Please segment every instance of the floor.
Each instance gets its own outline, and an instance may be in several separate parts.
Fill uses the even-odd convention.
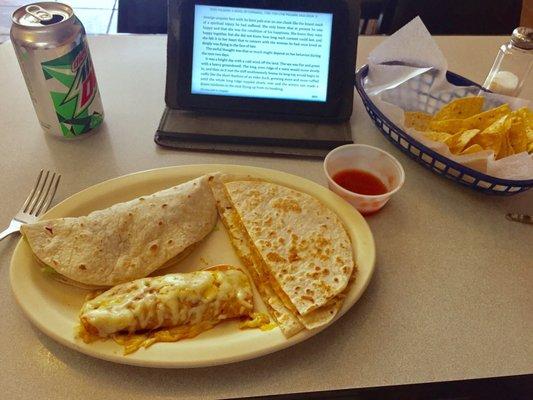
[[[117,33],[118,0],[62,0],[67,4],[71,6],[76,14],[83,24],[88,34],[98,34]],[[11,14],[19,7],[26,4],[31,4],[31,0],[0,0],[0,43],[9,39],[9,32],[11,25]]]

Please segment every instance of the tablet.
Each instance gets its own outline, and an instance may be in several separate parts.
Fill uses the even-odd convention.
[[[216,114],[280,119],[342,121],[349,119],[352,111],[359,10],[358,1],[344,0],[170,0],[167,51],[166,103],[169,108],[205,112]]]

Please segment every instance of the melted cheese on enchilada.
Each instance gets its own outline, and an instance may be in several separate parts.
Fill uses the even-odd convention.
[[[176,337],[190,337],[210,328],[224,319],[249,316],[253,310],[253,298],[252,289],[247,276],[239,270],[226,267],[215,270],[207,270],[188,273],[169,274],[164,276],[140,279],[116,286],[85,303],[80,313],[80,321],[85,333],[79,334],[84,340],[89,341],[89,336],[101,338],[111,337],[118,333],[128,333],[131,337],[135,332],[156,330],[160,328],[173,328],[156,335],[148,335],[152,338],[161,336],[158,341],[166,341]],[[174,329],[175,335],[171,334]]]

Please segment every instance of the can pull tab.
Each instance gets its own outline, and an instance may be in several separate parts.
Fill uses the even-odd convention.
[[[34,4],[26,7],[25,10],[26,12],[41,22],[45,21],[49,21],[52,20],[53,16],[52,14],[43,8],[38,5]]]

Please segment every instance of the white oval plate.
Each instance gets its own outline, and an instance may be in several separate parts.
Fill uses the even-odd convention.
[[[75,338],[74,329],[78,321],[77,317],[86,295],[86,291],[62,284],[45,276],[40,270],[25,240],[20,240],[13,254],[10,269],[10,280],[13,292],[18,302],[31,321],[43,332],[60,343],[88,355],[114,362],[150,367],[175,368],[212,366],[249,359],[277,351],[300,342],[316,334],[326,327],[310,331],[303,331],[289,339],[285,338],[278,328],[264,332],[257,329],[239,330],[235,321],[225,322],[194,338],[171,343],[159,343],[126,356],[122,355],[123,349],[111,340],[86,344]],[[349,234],[357,261],[357,276],[340,312],[335,320],[348,311],[360,297],[368,285],[374,269],[375,249],[372,234],[364,218],[346,202],[326,188],[304,178],[274,170],[244,166],[211,164],[170,167],[145,171],[123,176],[100,183],[71,196],[48,211],[42,218],[53,218],[85,215],[94,210],[108,207],[117,202],[125,201],[169,187],[215,171],[234,174],[247,174],[287,186],[314,196],[337,213],[343,222]],[[214,231],[196,248],[194,252],[176,266],[166,269],[164,273],[189,271],[220,263],[242,265],[234,252],[224,227],[219,221]],[[256,303],[259,309],[265,309],[256,292]]]

